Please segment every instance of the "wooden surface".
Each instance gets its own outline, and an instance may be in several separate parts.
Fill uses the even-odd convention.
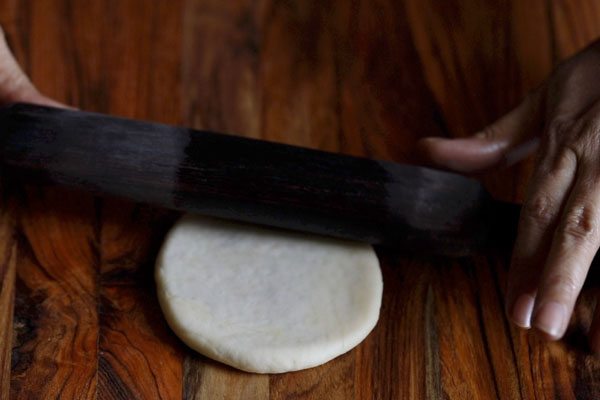
[[[390,0],[362,1],[176,0],[163,3],[138,0],[84,2],[51,0],[31,1],[7,0],[0,3],[0,20],[21,63],[43,92],[84,109],[241,134],[329,150],[401,161],[415,161],[412,146],[421,135],[467,135],[511,108],[526,91],[540,83],[556,63],[581,48],[600,33],[600,8],[595,1],[476,1]],[[19,399],[94,398],[284,399],[288,398],[343,399],[540,399],[544,398],[591,399],[600,397],[600,360],[587,354],[584,334],[589,324],[594,288],[588,288],[565,341],[549,345],[509,325],[503,315],[503,290],[509,252],[505,249],[462,260],[411,258],[393,251],[380,252],[385,287],[380,322],[358,348],[320,367],[296,373],[269,376],[242,373],[194,354],[177,340],[165,325],[156,301],[152,277],[153,261],[164,233],[176,215],[125,201],[100,199],[67,190],[16,187],[11,190],[18,212],[5,203],[0,214],[0,396]],[[481,177],[499,199],[520,199],[529,168],[528,164]]]

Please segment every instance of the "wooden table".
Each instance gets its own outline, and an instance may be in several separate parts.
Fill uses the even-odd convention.
[[[414,163],[413,143],[424,135],[463,136],[473,132],[516,105],[521,97],[545,78],[556,63],[578,50],[600,33],[600,4],[593,0],[424,1],[228,0],[115,1],[5,0],[0,3],[0,21],[19,60],[34,81],[46,94],[84,109],[234,133],[346,153]],[[64,189],[18,188],[3,206],[0,221],[0,397],[25,399],[84,398],[296,399],[493,399],[600,398],[600,361],[586,352],[584,335],[590,320],[593,289],[587,290],[565,341],[549,345],[511,326],[503,316],[503,299],[508,253],[506,249],[465,259],[424,259],[391,252],[380,253],[385,284],[383,305],[378,326],[358,348],[320,367],[282,375],[255,375],[237,371],[193,353],[176,339],[163,320],[156,300],[152,275],[154,256],[175,214],[115,199],[101,199]],[[482,176],[489,189],[499,198],[520,200],[530,164]]]

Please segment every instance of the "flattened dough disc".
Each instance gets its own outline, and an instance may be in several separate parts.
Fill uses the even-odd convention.
[[[243,370],[262,373],[279,373],[307,368],[322,364],[346,352],[361,342],[374,327],[378,319],[382,293],[382,278],[377,257],[369,245],[331,239],[189,215],[177,222],[168,235],[157,260],[156,273],[157,290],[161,307],[171,328],[188,346],[209,357]]]

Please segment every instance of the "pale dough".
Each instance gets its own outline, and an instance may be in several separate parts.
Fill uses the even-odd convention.
[[[383,285],[378,259],[370,245],[331,239],[189,215],[177,222],[168,235],[158,257],[155,272],[159,301],[167,321],[173,330],[188,346],[209,357],[243,370],[261,373],[279,373],[317,366],[345,353],[361,342],[374,327],[378,319]]]

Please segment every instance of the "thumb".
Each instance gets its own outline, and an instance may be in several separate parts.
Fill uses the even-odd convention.
[[[47,97],[41,94],[21,69],[18,64],[8,46],[2,29],[0,26],[0,104],[6,104],[14,102],[25,102],[58,107],[65,107],[65,105]]]
[[[425,160],[436,166],[462,172],[475,172],[483,170],[502,164],[511,164],[527,156],[535,150],[538,140],[530,137],[540,131],[534,127],[540,123],[540,100],[539,90],[530,95],[516,108],[479,132],[468,138],[451,139],[431,137],[422,139],[418,143],[418,151],[424,156]]]

